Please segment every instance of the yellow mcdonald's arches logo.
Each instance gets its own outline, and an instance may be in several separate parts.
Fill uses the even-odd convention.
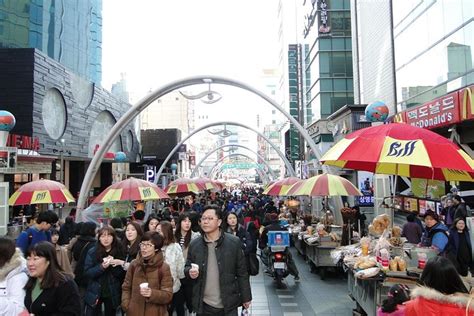
[[[474,86],[470,86],[472,87],[467,87],[463,90],[461,92],[461,96],[460,96],[462,100],[461,106],[462,110],[462,118],[463,120],[468,118],[469,113],[468,109],[470,109],[470,112],[471,116],[474,115],[474,94],[472,90]]]
[[[403,113],[398,113],[394,115],[394,117],[393,121],[396,122],[400,123],[404,122],[404,120]]]

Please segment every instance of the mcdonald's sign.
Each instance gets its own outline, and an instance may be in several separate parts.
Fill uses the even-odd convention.
[[[422,128],[426,128],[431,129],[454,124],[466,120],[474,120],[474,85],[455,91],[444,96],[433,100],[422,105],[414,107],[398,113],[391,117],[391,121],[401,123],[405,123]]]
[[[461,120],[467,120],[474,119],[474,85],[467,87],[459,91],[460,108],[460,112]]]

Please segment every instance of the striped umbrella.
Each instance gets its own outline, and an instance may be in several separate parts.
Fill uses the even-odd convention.
[[[364,128],[348,135],[333,146],[320,160],[325,164],[351,169],[369,171],[374,173],[405,176],[413,178],[430,179],[449,181],[474,181],[474,160],[451,141],[435,133],[428,130],[401,123],[393,123]]]
[[[163,199],[169,199],[170,197],[161,189],[156,184],[143,180],[132,177],[125,180],[113,184],[107,188],[97,196],[93,202],[93,204],[122,201],[138,201],[142,200],[145,201]]]
[[[282,196],[287,195],[287,192],[290,187],[297,182],[302,180],[296,177],[289,177],[274,182],[267,187],[263,192],[262,194],[274,196]]]
[[[59,203],[66,203],[75,202],[75,200],[69,191],[62,183],[55,181],[45,179],[41,179],[27,183],[20,187],[9,199],[9,205],[27,205],[36,204]]]
[[[219,191],[223,189],[222,184],[221,184],[218,182],[206,177],[202,177],[200,178],[192,179],[195,184],[202,190],[210,190]]]
[[[186,194],[197,194],[204,189],[201,188],[189,178],[181,178],[171,182],[165,189],[164,191],[168,194],[177,194],[181,195]]]
[[[302,195],[307,196],[358,196],[362,194],[351,182],[344,178],[336,175],[326,174],[322,174],[320,175],[314,176],[308,179],[299,181],[292,185],[287,192],[287,195],[293,195],[298,196]]]

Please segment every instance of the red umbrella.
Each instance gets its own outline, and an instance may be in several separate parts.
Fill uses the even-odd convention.
[[[165,189],[165,192],[169,194],[196,194],[203,190],[203,189],[198,186],[193,180],[186,178],[181,178],[171,182]]]
[[[295,195],[302,196],[300,195],[313,196],[358,196],[362,195],[361,193],[351,182],[344,178],[336,175],[326,174],[322,174],[303,180],[299,181],[289,188],[286,195]]]
[[[192,179],[193,182],[202,190],[222,190],[222,185],[219,183],[218,182],[206,177],[202,177],[200,178]]]
[[[474,181],[474,161],[461,149],[451,141],[431,131],[405,124],[397,123],[392,123],[365,128],[351,133],[330,148],[320,160],[324,164],[337,166],[343,168],[369,171],[375,173],[405,176],[413,178],[432,179],[447,181]]]
[[[296,177],[289,177],[274,182],[267,187],[263,192],[263,194],[275,196],[280,196],[287,195],[287,192],[290,187],[297,182],[302,180]]]
[[[125,180],[113,184],[104,190],[93,202],[93,204],[121,201],[138,201],[142,200],[145,201],[162,199],[166,199],[170,198],[164,191],[155,184],[144,180],[132,177]]]
[[[69,191],[62,183],[55,181],[44,179],[33,181],[23,185],[9,198],[9,205],[26,205],[35,204],[58,203],[66,203],[75,202],[75,200]]]

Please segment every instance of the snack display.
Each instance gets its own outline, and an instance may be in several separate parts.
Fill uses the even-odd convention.
[[[380,272],[380,268],[376,267],[372,267],[374,268],[370,268],[356,272],[354,275],[357,278],[366,279],[364,278],[369,278],[375,276]]]
[[[369,227],[369,232],[374,235],[378,236],[382,234],[390,225],[391,222],[389,216],[386,214],[382,214],[377,216],[376,216]]]
[[[365,257],[359,257],[357,261],[356,261],[354,265],[354,269],[367,269],[373,267],[375,267],[377,264],[376,258],[375,257],[371,257],[367,256]]]

